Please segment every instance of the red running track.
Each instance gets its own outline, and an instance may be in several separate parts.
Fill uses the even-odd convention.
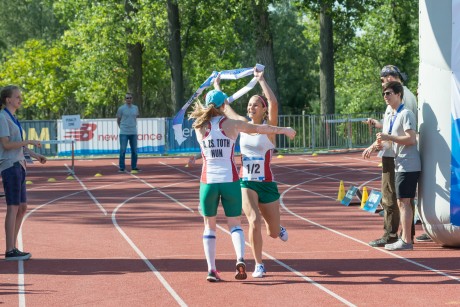
[[[34,183],[28,186],[29,210],[22,229],[19,245],[34,255],[29,261],[13,262],[0,261],[0,304],[7,306],[66,306],[70,305],[115,306],[140,304],[150,306],[214,306],[268,305],[273,306],[435,306],[460,304],[460,265],[458,249],[444,248],[435,243],[415,243],[413,251],[388,252],[382,248],[371,248],[367,243],[383,234],[382,217],[360,210],[359,206],[344,207],[336,200],[340,179],[345,185],[366,186],[369,192],[380,187],[380,159],[362,160],[359,153],[311,156],[295,155],[274,159],[274,170],[282,197],[282,223],[289,231],[289,242],[264,236],[264,260],[268,273],[264,279],[234,280],[235,256],[223,214],[219,211],[219,228],[217,232],[217,265],[225,282],[213,283],[206,282],[207,267],[202,246],[202,219],[197,210],[200,166],[185,168],[186,158],[144,158],[139,161],[143,172],[137,174],[117,173],[116,159],[86,160],[76,161],[76,180],[67,180],[65,161],[51,161],[44,166],[33,164],[29,178]],[[247,246],[246,259],[249,273],[255,268],[251,251]],[[0,207],[0,219],[4,224],[5,204]],[[247,223],[243,215],[243,226],[247,234]],[[417,225],[417,235],[422,233],[421,225]],[[47,182],[52,176],[57,182]],[[3,234],[0,245],[5,246]]]

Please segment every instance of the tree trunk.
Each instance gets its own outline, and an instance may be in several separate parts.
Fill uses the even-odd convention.
[[[127,43],[128,71],[127,83],[128,87],[128,92],[132,93],[133,99],[133,103],[139,106],[140,112],[142,112],[142,108],[144,104],[142,92],[143,74],[142,59],[143,49],[143,45],[139,42],[133,44],[131,43]],[[133,7],[133,3],[135,4],[137,0],[125,0],[125,11],[128,17],[126,18],[131,19],[131,15],[137,13],[137,9]],[[129,36],[132,32],[132,29],[128,27],[126,31]]]
[[[276,97],[279,97],[277,83],[276,79],[275,64],[273,52],[273,37],[270,29],[269,20],[268,5],[265,0],[256,2],[252,0],[252,7],[254,18],[256,49],[256,58],[257,62],[265,66],[264,75],[266,80]],[[278,100],[279,108],[279,112],[281,115],[281,102]]]
[[[169,31],[169,54],[171,74],[171,91],[172,103],[176,113],[182,107],[184,94],[183,77],[182,64],[181,41],[180,29],[179,10],[177,0],[168,0],[167,3],[168,25]]]
[[[321,114],[335,114],[335,99],[334,76],[334,62],[333,39],[332,7],[325,1],[321,4],[320,19],[320,90],[321,110]]]

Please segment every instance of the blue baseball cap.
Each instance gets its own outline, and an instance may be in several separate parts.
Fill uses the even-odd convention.
[[[205,99],[206,103],[206,106],[209,106],[210,104],[214,104],[216,108],[219,108],[224,102],[228,97],[226,94],[221,91],[217,90],[212,90],[208,92]]]

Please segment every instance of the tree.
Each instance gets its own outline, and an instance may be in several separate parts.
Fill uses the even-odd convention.
[[[127,82],[128,91],[132,93],[133,101],[139,104],[141,110],[145,109],[142,89],[143,81],[143,63],[142,59],[143,49],[143,44],[132,37],[134,24],[136,20],[135,16],[138,12],[137,4],[137,0],[125,0],[124,8],[127,17],[126,28],[127,38],[128,42],[126,43],[128,71]]]
[[[79,113],[82,106],[76,105],[73,93],[77,85],[68,78],[69,53],[64,46],[57,43],[53,45],[41,40],[28,40],[23,46],[14,48],[0,67],[0,78],[4,84],[16,84],[22,88],[24,100],[24,110],[20,112],[19,116],[23,119],[55,119],[59,118],[68,111]]]
[[[256,50],[256,61],[265,65],[264,75],[270,87],[276,96],[279,96],[278,86],[276,80],[275,63],[273,51],[273,38],[270,26],[268,7],[268,0],[252,0],[251,2],[253,17],[254,39]],[[280,102],[280,109],[282,104]]]
[[[46,41],[49,43],[61,35],[65,27],[61,25],[54,15],[53,4],[53,0],[2,0],[1,5],[0,32],[0,54],[12,48],[20,46],[29,39],[37,39]]]
[[[317,33],[316,28],[318,25],[313,23],[309,20],[304,18],[304,14],[299,14],[292,6],[289,2],[281,1],[275,3],[270,11],[270,24],[273,35],[273,44],[274,54],[277,71],[277,80],[279,93],[278,100],[283,103],[283,114],[301,114],[303,110],[309,113],[313,113],[319,96],[319,84],[317,62],[319,52],[315,43],[316,38],[309,35]]]
[[[345,113],[382,112],[385,107],[381,95],[381,86],[379,78],[379,74],[382,67],[388,64],[393,64],[409,75],[409,81],[406,85],[414,92],[417,86],[418,58],[418,0],[399,2],[391,0],[381,0],[365,12],[362,17],[364,21],[354,37],[350,41],[350,43],[344,46],[337,55],[336,68],[336,76],[337,80],[336,93],[340,97],[337,103],[337,111]]]
[[[179,16],[179,9],[177,0],[168,0],[167,3],[168,20],[169,38],[169,59],[171,74],[171,87],[172,103],[176,112],[182,107],[184,94],[182,65],[181,38],[181,30]]]
[[[294,1],[300,6],[306,8],[313,17],[319,19],[320,29],[320,37],[319,41],[320,45],[320,88],[321,114],[328,114],[335,113],[335,90],[334,75],[335,73],[334,64],[336,60],[335,53],[338,49],[347,45],[354,36],[359,27],[364,12],[374,4],[375,0],[305,0],[301,1]]]
[[[335,114],[335,98],[334,75],[334,59],[333,36],[332,9],[332,4],[325,1],[320,1],[320,11],[319,15],[320,23],[320,69],[319,73],[320,77],[320,88],[321,110],[321,114]]]

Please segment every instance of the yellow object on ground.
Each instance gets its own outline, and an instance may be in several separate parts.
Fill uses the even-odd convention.
[[[340,201],[344,198],[345,194],[345,190],[343,180],[341,180],[340,183],[337,199],[339,201]]]

